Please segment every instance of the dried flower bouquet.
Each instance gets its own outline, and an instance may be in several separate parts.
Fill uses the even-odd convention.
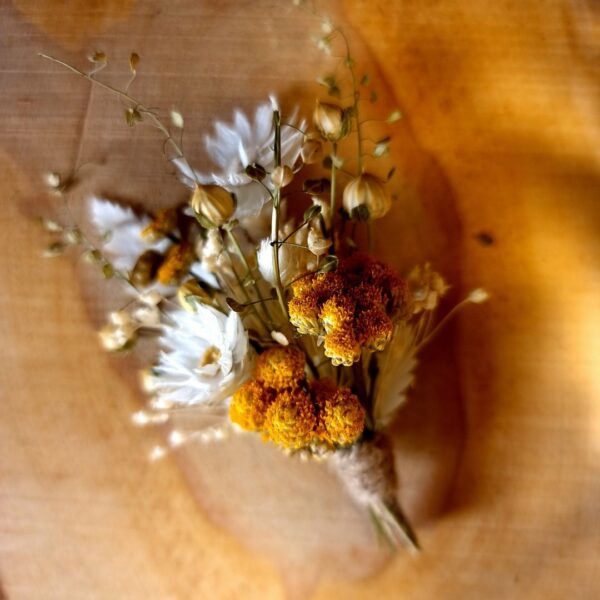
[[[488,296],[477,289],[439,321],[435,314],[448,288],[443,278],[426,263],[403,276],[359,246],[366,236],[370,250],[376,222],[393,210],[393,169],[384,180],[373,172],[371,164],[388,151],[389,136],[376,141],[367,154],[360,112],[368,78],[359,78],[345,35],[325,20],[319,46],[328,53],[341,40],[346,78],[322,77],[328,100],[317,100],[309,126],[294,114],[284,115],[274,98],[257,108],[253,120],[237,110],[231,123],[216,122],[213,133],[205,137],[205,150],[216,166],[213,172],[203,173],[193,168],[182,151],[183,115],[173,110],[167,120],[128,94],[141,60],[136,53],[130,57],[131,79],[122,91],[97,78],[108,59],[101,51],[90,57],[95,67],[87,73],[52,57],[44,56],[124,100],[127,125],[149,124],[163,133],[167,150],[189,192],[188,201],[149,216],[103,198],[89,197],[89,211],[96,234],[87,236],[77,224],[44,219],[44,226],[58,237],[45,253],[53,257],[69,246],[82,246],[84,258],[99,266],[106,278],[119,277],[134,294],[126,308],[112,312],[98,336],[108,351],[130,350],[142,335],[158,336],[161,349],[157,363],[143,373],[143,388],[151,395],[146,408],[133,415],[135,424],[166,424],[174,414],[206,414],[208,427],[190,433],[172,429],[166,447],[154,448],[153,459],[190,440],[220,438],[226,430],[253,432],[288,453],[329,462],[352,496],[370,515],[379,533],[393,544],[418,549],[417,539],[397,501],[394,462],[386,432],[413,383],[418,353],[450,315],[466,302],[480,303]],[[48,187],[67,201],[70,183],[55,173],[47,176]],[[396,110],[383,120],[391,124],[402,117]],[[349,87],[349,102],[341,102],[344,87]]]

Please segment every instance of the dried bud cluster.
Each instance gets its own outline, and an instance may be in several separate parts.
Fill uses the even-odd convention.
[[[318,380],[308,383],[305,374],[305,357],[301,351],[293,347],[277,347],[265,351],[259,356],[255,367],[254,378],[235,392],[230,408],[230,419],[244,429],[262,432],[264,438],[270,440],[283,448],[295,450],[320,446],[332,448],[352,445],[361,437],[365,424],[365,411],[357,397],[346,388],[339,388],[330,380]]]
[[[383,350],[391,338],[395,320],[409,316],[409,304],[408,285],[390,267],[365,255],[357,254],[340,261],[338,271],[308,275],[292,284],[293,297],[288,304],[291,323],[297,328],[299,333],[319,336],[323,339],[325,355],[331,358],[333,364],[349,366],[360,359],[362,347],[369,350]]]

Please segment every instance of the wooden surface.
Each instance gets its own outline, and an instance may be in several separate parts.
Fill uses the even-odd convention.
[[[132,362],[104,356],[93,333],[107,307],[94,274],[69,260],[41,260],[39,250],[47,241],[30,217],[60,209],[44,193],[41,173],[85,164],[74,204],[88,191],[105,192],[151,207],[172,203],[184,193],[161,154],[158,135],[145,127],[131,130],[121,122],[118,102],[36,58],[37,51],[57,54],[82,67],[90,50],[103,49],[112,61],[107,77],[123,82],[130,50],[143,56],[135,92],[151,106],[177,107],[185,113],[192,156],[202,162],[198,139],[215,115],[225,119],[236,105],[249,109],[273,90],[288,104],[311,97],[298,91],[322,71],[322,58],[307,38],[319,25],[284,2],[117,2],[5,0],[0,5],[0,175],[2,189],[0,307],[0,578],[6,598],[186,599],[191,598],[529,599],[596,598],[600,593],[600,311],[600,142],[599,103],[600,11],[592,1],[533,1],[349,2],[331,8],[351,35],[360,64],[377,79],[382,108],[400,105],[406,117],[395,133],[394,157],[400,166],[397,184],[402,199],[379,233],[379,252],[402,268],[422,258],[434,261],[456,284],[455,294],[482,285],[494,296],[488,305],[472,309],[427,352],[416,392],[394,428],[403,501],[417,522],[425,551],[418,559],[401,554],[389,560],[372,539],[368,523],[321,466],[288,461],[268,447],[246,437],[198,448],[149,466],[145,455],[162,433],[131,428],[128,415],[141,404]],[[481,244],[481,232],[493,242]]]

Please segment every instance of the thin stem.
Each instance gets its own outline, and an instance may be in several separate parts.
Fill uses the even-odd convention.
[[[417,352],[430,341],[443,327],[448,321],[462,309],[465,305],[470,303],[470,299],[465,298],[453,307],[435,326],[430,332],[426,334],[422,340],[418,343],[417,348]]]
[[[331,162],[331,175],[330,198],[331,233],[332,235],[332,251],[335,255],[336,240],[335,239],[335,228],[334,223],[335,219],[336,191],[336,170],[337,148],[337,142],[332,142],[332,152],[333,154]]]
[[[171,145],[179,159],[183,160],[186,166],[192,174],[197,184],[201,184],[183,153],[180,147],[171,135],[169,131],[152,110],[143,105],[127,93],[112,86],[96,79],[89,74],[82,71],[65,62],[51,56],[39,52],[40,57],[60,65],[98,86],[126,100],[134,106],[139,112],[149,116],[152,125],[160,131],[166,137],[166,141]]]
[[[353,93],[353,111],[357,129],[357,164],[359,175],[362,171],[362,143],[363,143],[361,130],[360,111],[359,105],[360,101],[360,93],[358,88],[357,79],[354,66],[354,62],[351,55],[349,43],[347,38],[341,29],[334,30],[341,36],[344,42],[346,50],[346,54],[345,63],[350,73],[351,77]]]
[[[279,245],[280,207],[280,189],[276,187],[273,196],[273,204],[271,230],[271,240],[276,292],[278,297],[279,303],[285,316],[289,321],[289,316],[285,299],[285,295],[281,279],[279,256]],[[274,163],[276,167],[281,165],[281,120],[279,111],[275,110],[273,114],[274,136]]]
[[[233,244],[236,254],[242,263],[246,270],[247,276],[251,277],[254,280],[254,277],[252,273],[252,270],[248,262],[246,257],[243,252],[237,238],[232,230],[227,231],[229,237]],[[273,319],[267,307],[264,305],[262,306],[265,316],[270,323],[273,323]],[[253,286],[256,294],[259,299],[261,295],[258,285],[254,281]]]

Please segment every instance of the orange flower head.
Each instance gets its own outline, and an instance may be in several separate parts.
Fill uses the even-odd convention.
[[[150,242],[155,242],[163,238],[168,234],[173,232],[177,225],[177,213],[176,209],[171,208],[160,210],[152,222],[147,227],[142,230],[141,237]]]
[[[364,430],[366,413],[359,400],[348,388],[338,388],[330,379],[311,382],[311,388],[318,410],[318,417],[317,432],[321,440],[330,446],[336,447],[352,445],[359,439]]]
[[[264,425],[265,437],[284,448],[291,449],[299,449],[309,447],[316,438],[315,430],[317,423],[317,419],[314,406],[308,393],[299,388],[280,391],[267,411]]]
[[[350,366],[355,362],[359,360],[361,355],[361,347],[353,331],[352,322],[343,327],[337,328],[328,333],[324,339],[324,352],[327,357],[331,359],[333,365],[337,366],[341,365]]]
[[[195,254],[191,245],[186,243],[174,244],[170,246],[164,259],[157,272],[157,278],[160,283],[164,285],[174,285],[180,282],[183,277],[187,275],[189,269],[195,258]]]
[[[330,333],[351,324],[354,318],[355,308],[355,304],[350,296],[340,294],[331,297],[323,303],[319,317],[326,332]]]
[[[266,386],[279,390],[286,388],[298,386],[305,376],[305,357],[302,351],[292,346],[278,347],[271,348],[259,355],[255,365],[255,377]]]
[[[234,393],[229,410],[230,420],[244,429],[251,431],[258,431],[262,429],[264,422],[267,410],[274,398],[274,392],[266,388],[257,381],[252,380],[243,385]]]
[[[357,316],[356,323],[356,335],[360,345],[372,351],[379,351],[383,350],[392,337],[394,326],[392,320],[386,313],[382,306],[380,306],[361,311]]]

